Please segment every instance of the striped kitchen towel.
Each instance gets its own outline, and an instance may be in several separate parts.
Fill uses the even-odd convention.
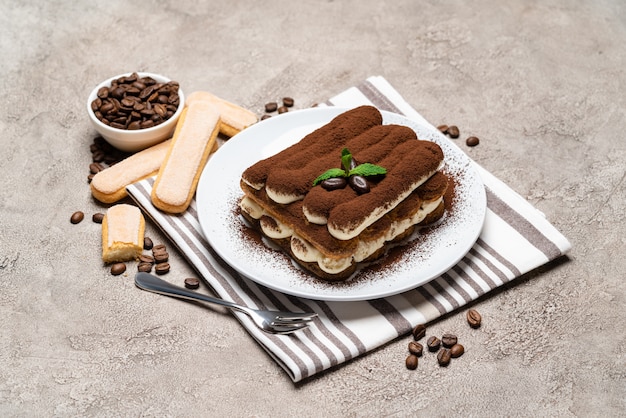
[[[427,323],[472,301],[498,287],[566,253],[570,248],[570,243],[536,208],[480,166],[475,164],[485,184],[487,199],[487,211],[484,227],[475,245],[458,264],[434,280],[417,288],[398,295],[373,300],[344,302],[308,300],[270,290],[242,276],[222,260],[204,239],[198,221],[195,200],[184,214],[172,216],[157,210],[149,201],[154,178],[148,178],[127,187],[129,195],[180,250],[219,297],[254,307],[315,312],[320,316],[309,329],[286,336],[268,334],[258,330],[245,315],[234,313],[245,328],[290,376],[293,381],[297,382],[362,355],[392,340],[409,333],[417,323]],[[383,77],[375,76],[339,94],[324,104],[350,108],[365,104],[371,104],[381,109],[401,114],[423,125],[430,126]]]

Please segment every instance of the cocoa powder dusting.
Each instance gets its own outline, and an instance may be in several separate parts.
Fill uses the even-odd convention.
[[[279,153],[280,157],[273,156],[258,162],[246,169],[242,175],[245,180],[251,184],[264,184],[269,173],[275,168],[281,168],[290,169],[299,167],[310,158],[325,154],[328,150],[327,138],[333,138],[333,142],[344,142],[349,138],[356,136],[374,126],[382,124],[382,116],[376,108],[371,106],[362,106],[340,114],[329,123],[307,135],[301,140],[284,151]]]
[[[371,162],[387,168],[388,172],[380,182],[372,184],[370,193],[357,196],[353,199],[342,203],[331,209],[328,222],[332,227],[341,230],[350,230],[363,223],[371,214],[373,210],[377,209],[384,213],[392,209],[400,196],[410,193],[419,181],[423,181],[436,171],[443,160],[443,153],[438,145],[428,141],[415,140],[407,141],[397,146],[382,160]]]

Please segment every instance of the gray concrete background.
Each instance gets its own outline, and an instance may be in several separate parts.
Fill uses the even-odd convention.
[[[614,0],[586,1],[344,1],[184,1],[100,2],[1,0],[0,27],[0,180],[0,416],[10,416],[506,416],[624,416],[626,391],[625,238],[626,170],[626,2]],[[225,311],[189,304],[135,290],[131,275],[112,277],[100,260],[100,226],[91,222],[91,214],[104,209],[91,198],[86,178],[93,135],[85,110],[89,89],[105,78],[134,69],[161,73],[179,81],[185,92],[204,89],[261,113],[265,102],[292,95],[298,109],[324,100],[371,75],[384,75],[430,122],[456,124],[465,136],[476,135],[483,141],[467,153],[539,208],[574,244],[570,255],[475,303],[486,320],[478,333],[464,326],[462,314],[452,314],[430,325],[433,332],[456,331],[468,347],[465,356],[445,370],[425,360],[415,372],[404,369],[407,336],[342,367],[295,385]],[[172,247],[172,271],[168,278],[174,281],[194,273]],[[75,210],[85,211],[87,220],[72,226],[68,219]],[[146,231],[157,243],[165,240],[151,223]]]

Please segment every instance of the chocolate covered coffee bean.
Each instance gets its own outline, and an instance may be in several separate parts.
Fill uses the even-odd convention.
[[[322,187],[326,190],[331,191],[345,188],[348,183],[345,177],[333,177],[335,178],[330,178],[325,180],[320,183]]]
[[[364,176],[356,175],[351,175],[348,180],[349,183],[353,190],[359,195],[367,193],[371,190],[368,182]]]

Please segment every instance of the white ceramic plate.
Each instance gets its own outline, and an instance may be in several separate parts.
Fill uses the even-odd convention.
[[[424,234],[419,234],[409,248],[401,253],[400,259],[361,271],[351,280],[341,283],[328,283],[303,272],[284,254],[253,241],[246,232],[236,206],[243,194],[239,185],[242,172],[257,161],[275,154],[298,141],[307,134],[327,123],[347,108],[324,107],[289,112],[257,123],[230,139],[211,157],[200,178],[196,194],[198,215],[202,230],[208,242],[225,261],[246,277],[269,288],[288,294],[311,299],[342,301],[368,300],[401,293],[419,286],[437,277],[455,265],[471,248],[481,232],[486,210],[486,200],[484,186],[470,159],[455,145],[432,127],[424,126],[397,114],[382,111],[384,123],[405,125],[415,130],[419,138],[434,141],[442,147],[445,157],[444,171],[452,176],[456,182],[453,207],[437,225]]]

